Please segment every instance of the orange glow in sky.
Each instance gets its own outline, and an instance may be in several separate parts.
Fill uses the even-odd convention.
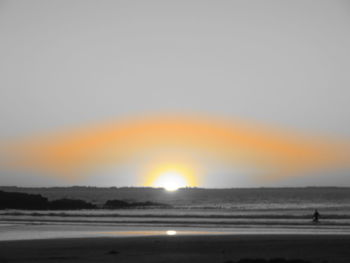
[[[115,124],[110,123],[75,129],[70,131],[53,133],[49,135],[32,137],[25,140],[20,140],[6,144],[1,153],[4,157],[2,165],[16,169],[40,171],[62,177],[80,177],[87,171],[109,164],[121,164],[137,156],[146,156],[155,151],[159,152],[175,150],[181,153],[195,152],[198,156],[202,155],[234,165],[241,165],[256,168],[272,176],[291,176],[306,171],[320,170],[324,168],[335,167],[348,167],[349,149],[348,142],[337,142],[312,136],[302,136],[289,131],[284,131],[276,128],[250,124],[240,121],[231,121],[203,118],[175,117],[157,117],[145,119],[132,120]],[[167,182],[162,180],[168,176],[173,178],[173,185],[168,185],[169,189],[200,184],[200,176],[192,164],[177,163],[169,159],[167,163],[154,164],[154,168],[144,172],[144,176],[141,180],[143,185],[167,187]]]

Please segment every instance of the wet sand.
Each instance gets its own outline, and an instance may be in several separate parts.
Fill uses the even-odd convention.
[[[92,238],[56,239],[13,241],[0,241],[0,262],[129,262],[219,262],[233,261],[243,258],[262,258],[269,259],[273,258],[302,259],[314,262],[345,263],[350,262],[350,235],[218,235],[204,235],[176,236],[160,236]]]

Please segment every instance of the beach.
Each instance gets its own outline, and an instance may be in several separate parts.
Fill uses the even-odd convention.
[[[53,195],[49,200],[65,197],[96,202],[100,207],[96,209],[68,210],[42,210],[4,209],[0,211],[0,262],[160,262],[236,262],[241,259],[262,258],[268,260],[276,258],[293,259],[301,259],[315,263],[350,263],[350,223],[349,202],[350,198],[348,189],[273,189],[217,190],[189,189],[176,193],[166,193],[160,190],[148,189],[121,189],[102,189],[70,188],[68,189],[42,189],[48,196]],[[150,208],[146,207],[123,209],[106,209],[101,206],[106,200],[111,200],[115,194],[121,200],[130,200],[134,202],[143,202],[147,201],[158,202],[164,197],[164,202],[172,206],[165,208]],[[312,214],[317,208],[321,215],[319,223],[312,223]],[[129,199],[133,193],[135,199]]]
[[[118,237],[51,239],[12,241],[0,241],[0,262],[129,262],[222,262],[236,261],[243,258],[262,258],[269,259],[273,258],[302,259],[312,262],[346,263],[350,261],[350,235],[251,235],[191,235]]]

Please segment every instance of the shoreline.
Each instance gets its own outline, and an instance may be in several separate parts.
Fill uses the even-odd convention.
[[[234,235],[184,235],[162,236],[122,237],[71,238],[12,241],[0,241],[0,262],[7,262],[126,262],[209,262],[221,262],[234,261],[244,258],[260,258],[269,259],[273,258],[302,259],[312,262],[347,263],[350,259],[350,235],[297,235],[293,234],[265,235]]]
[[[131,237],[164,236],[170,235],[183,236],[189,235],[194,236],[201,236],[206,235],[210,236],[249,235],[261,236],[266,235],[274,236],[275,235],[283,235],[306,236],[310,235],[325,236],[350,236],[350,228],[348,227],[313,225],[313,227],[307,226],[289,225],[291,226],[277,225],[271,226],[267,225],[263,226],[259,225],[239,225],[228,227],[224,225],[218,226],[212,226],[198,225],[194,226],[188,225],[177,225],[171,224],[167,225],[137,224],[117,224],[107,225],[95,223],[89,224],[69,224],[71,223],[49,224],[33,223],[19,224],[15,222],[7,222],[3,224],[0,223],[0,241],[23,240],[57,239],[62,238],[66,239],[75,238],[110,238]]]

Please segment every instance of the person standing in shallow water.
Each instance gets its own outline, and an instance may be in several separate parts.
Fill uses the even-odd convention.
[[[313,220],[311,220],[315,223],[319,223],[319,219],[320,215],[317,209],[314,211],[313,218]]]

